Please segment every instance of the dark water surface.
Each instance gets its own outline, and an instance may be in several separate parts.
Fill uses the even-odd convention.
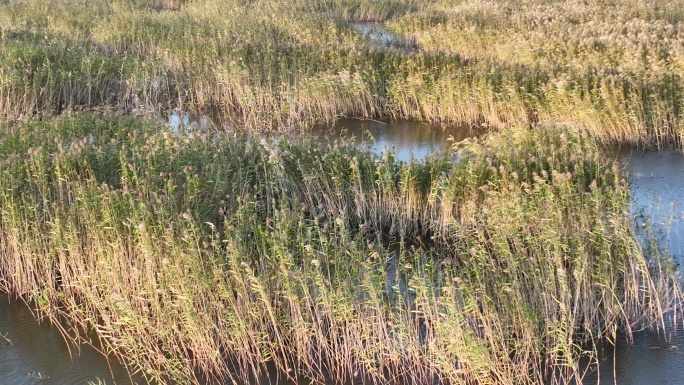
[[[109,384],[131,384],[123,368],[113,362],[111,370],[104,358],[92,348],[84,347],[80,353],[72,348],[73,357],[58,331],[47,322],[38,323],[24,304],[15,300],[9,305],[7,296],[0,294],[0,385],[9,384],[27,385],[40,384],[50,385],[95,384],[102,380]],[[630,175],[633,202],[632,215],[648,215],[655,225],[662,244],[679,260],[681,269],[684,247],[684,155],[675,151],[633,151],[628,149],[620,151],[617,157]],[[666,338],[650,332],[640,332],[634,335],[633,345],[618,335],[616,347],[608,344],[602,348],[601,364],[597,370],[587,375],[583,384],[616,384],[623,385],[684,384],[684,329],[671,329]],[[378,154],[391,148],[398,160],[408,161],[413,158],[418,160],[435,153],[448,150],[453,143],[480,134],[477,130],[452,128],[412,122],[387,123],[365,120],[345,119],[330,127],[313,128],[312,134],[323,142],[330,142],[341,139],[352,140],[358,145]],[[180,134],[181,129],[205,130],[214,123],[202,117],[175,113],[168,118],[170,128]],[[258,384],[268,384],[268,380],[262,379]],[[116,381],[112,380],[112,371]]]
[[[618,337],[615,347],[607,344],[600,351],[602,362],[598,369],[585,376],[583,384],[620,385],[667,385],[684,384],[684,330],[679,328],[668,332],[666,337],[653,332],[643,332],[635,333],[631,343],[624,337]]]
[[[26,305],[20,300],[13,299],[10,303],[7,295],[0,293],[0,385],[44,385],[109,384],[132,384],[131,380],[123,367],[113,360],[108,363],[105,357],[89,346],[81,346],[80,350],[76,347],[68,345],[58,330],[47,321],[39,323]]]

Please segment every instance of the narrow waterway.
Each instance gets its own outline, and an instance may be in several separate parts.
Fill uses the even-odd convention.
[[[9,303],[6,295],[0,295],[0,384],[32,385],[37,384],[55,385],[88,384],[130,384],[131,380],[121,366],[107,361],[92,348],[82,347],[80,352],[74,348],[69,348],[58,331],[47,322],[38,323],[25,305],[20,300]],[[684,154],[674,151],[639,151],[623,148],[616,156],[630,176],[631,191],[633,196],[632,213],[635,217],[648,218],[653,223],[661,245],[675,257],[682,270],[684,247]],[[618,337],[616,346],[608,345],[601,348],[602,365],[585,377],[583,384],[616,384],[623,385],[684,384],[684,330],[672,329],[664,336],[649,332],[638,332],[631,343],[624,337]],[[353,141],[357,145],[377,153],[391,150],[397,159],[404,161],[419,160],[436,153],[448,150],[453,143],[482,133],[468,128],[451,128],[411,122],[394,123],[352,119],[345,119],[330,127],[316,127],[311,133],[325,143],[341,139]],[[169,116],[168,123],[173,131],[180,133],[182,129],[205,130],[215,123],[202,117],[177,114]],[[268,384],[267,379],[261,379],[260,384]]]

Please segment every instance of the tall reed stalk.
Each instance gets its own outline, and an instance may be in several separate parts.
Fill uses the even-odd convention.
[[[435,378],[454,384],[526,384],[559,383],[581,376],[579,359],[597,356],[592,344],[603,338],[628,338],[636,328],[664,326],[664,316],[679,300],[679,285],[666,257],[655,252],[646,253],[633,233],[628,213],[629,190],[617,166],[605,158],[591,137],[557,128],[507,130],[457,148],[457,162],[450,155],[409,163],[396,162],[391,153],[381,157],[343,145],[325,147],[311,140],[270,139],[235,133],[174,133],[162,126],[112,115],[80,114],[41,121],[0,123],[0,288],[28,299],[47,317],[69,320],[69,332],[94,329],[108,351],[154,382],[202,383],[220,381],[249,381],[266,374],[270,364],[286,377],[338,382],[360,377],[372,383],[430,382]]]

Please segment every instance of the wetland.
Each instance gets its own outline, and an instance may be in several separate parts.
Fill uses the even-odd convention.
[[[655,378],[675,383],[681,380],[681,291],[684,178],[680,19],[682,2],[569,2],[361,0],[271,1],[194,0],[22,1],[0,2],[0,293],[0,382],[27,383],[334,383],[564,384],[575,383],[638,383]]]

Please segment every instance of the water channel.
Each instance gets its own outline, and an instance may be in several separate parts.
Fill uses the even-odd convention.
[[[81,348],[80,354],[74,347],[69,348],[58,331],[47,322],[38,323],[24,304],[16,300],[10,303],[6,295],[0,295],[0,384],[17,385],[27,384],[65,385],[94,383],[121,384],[132,383],[123,368],[106,360],[92,348]],[[616,152],[616,158],[622,163],[631,177],[631,189],[634,200],[632,215],[648,215],[654,223],[662,243],[677,259],[681,269],[684,247],[684,155],[675,151],[640,151],[625,149]],[[602,362],[598,370],[587,375],[584,384],[617,384],[621,385],[672,384],[684,384],[684,329],[668,330],[668,339],[649,332],[639,332],[631,343],[618,337],[616,346],[603,347]],[[478,130],[462,129],[450,129],[427,124],[404,122],[395,123],[346,119],[339,122],[331,128],[317,128],[311,133],[325,143],[341,138],[354,141],[357,145],[378,153],[391,149],[399,160],[421,159],[431,154],[448,149],[452,143],[479,134]],[[188,128],[207,129],[211,122],[187,115],[172,115],[167,122],[175,133]]]

